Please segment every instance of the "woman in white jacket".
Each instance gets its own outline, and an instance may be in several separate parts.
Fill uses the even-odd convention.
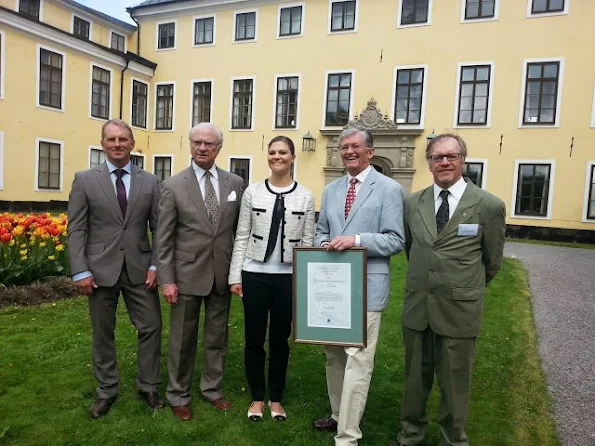
[[[269,404],[272,417],[280,422],[288,418],[280,402],[285,385],[289,351],[288,339],[291,331],[292,315],[292,266],[293,246],[311,246],[314,238],[315,226],[314,198],[311,191],[297,184],[291,177],[291,167],[295,159],[295,146],[291,139],[280,135],[272,139],[268,147],[268,162],[272,175],[266,180],[251,184],[244,192],[230,267],[229,279],[230,291],[242,297],[245,317],[245,362],[246,374],[253,401],[248,411],[248,419],[257,421],[263,418],[266,389],[265,380],[265,367],[266,353],[264,347],[267,330],[267,321],[270,313],[268,382]]]

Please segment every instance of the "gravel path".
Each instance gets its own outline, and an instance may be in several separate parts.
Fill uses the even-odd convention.
[[[530,290],[534,298],[534,313],[539,336],[539,350],[541,355],[550,393],[553,398],[553,406],[558,432],[564,446],[595,446],[595,250],[517,243],[505,243],[505,256],[519,258],[528,270]]]

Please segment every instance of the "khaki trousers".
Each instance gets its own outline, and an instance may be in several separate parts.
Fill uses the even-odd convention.
[[[374,366],[374,360],[381,320],[381,312],[367,312],[367,347],[363,348],[332,346],[326,346],[325,351],[327,358],[326,370],[328,391],[332,412],[332,417],[338,424],[337,433],[335,440],[335,446],[357,446],[358,442],[362,435],[359,425],[365,409],[370,383]]]

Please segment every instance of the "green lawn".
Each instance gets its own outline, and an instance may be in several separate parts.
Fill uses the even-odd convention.
[[[243,318],[241,304],[235,297],[231,317],[229,352],[225,377],[226,395],[235,407],[227,413],[218,412],[196,394],[193,404],[195,419],[185,424],[174,418],[169,409],[152,412],[137,399],[134,382],[135,368],[135,333],[128,320],[122,303],[119,312],[117,340],[121,374],[120,397],[108,415],[98,420],[90,420],[87,411],[94,399],[95,382],[91,371],[89,322],[86,299],[78,298],[36,308],[11,308],[0,312],[0,445],[176,445],[203,444],[227,446],[234,445],[332,445],[332,434],[315,432],[311,427],[312,419],[329,414],[324,368],[325,356],[321,346],[293,345],[285,401],[289,419],[284,423],[277,423],[268,418],[262,423],[247,422],[246,413],[250,400],[243,373]],[[478,346],[468,433],[473,445],[490,446],[522,445],[527,446],[559,445],[549,410],[549,400],[537,353],[536,340],[525,273],[517,260],[506,260],[502,271],[492,284],[487,297],[483,331]],[[393,259],[393,280],[391,302],[384,314],[374,374],[366,412],[361,425],[364,437],[359,445],[385,445],[396,436],[402,394],[403,360],[400,320],[405,264],[404,256]],[[438,442],[438,431],[435,423],[438,397],[434,392],[430,404],[429,446]],[[164,304],[164,324],[162,372],[164,390],[169,311]],[[199,373],[194,377],[197,390]]]

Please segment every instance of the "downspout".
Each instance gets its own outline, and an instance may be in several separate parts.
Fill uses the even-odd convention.
[[[126,66],[122,69],[121,73],[120,90],[120,102],[119,119],[123,119],[123,100],[124,78],[124,72],[128,69],[130,60],[130,57],[127,55],[125,55],[126,62]],[[132,95],[132,90],[131,93]]]
[[[133,12],[133,8],[128,7],[130,8],[127,8],[127,12],[129,13],[131,19],[136,23],[137,29],[137,45],[136,52],[140,57],[140,26],[138,22],[132,14]]]

